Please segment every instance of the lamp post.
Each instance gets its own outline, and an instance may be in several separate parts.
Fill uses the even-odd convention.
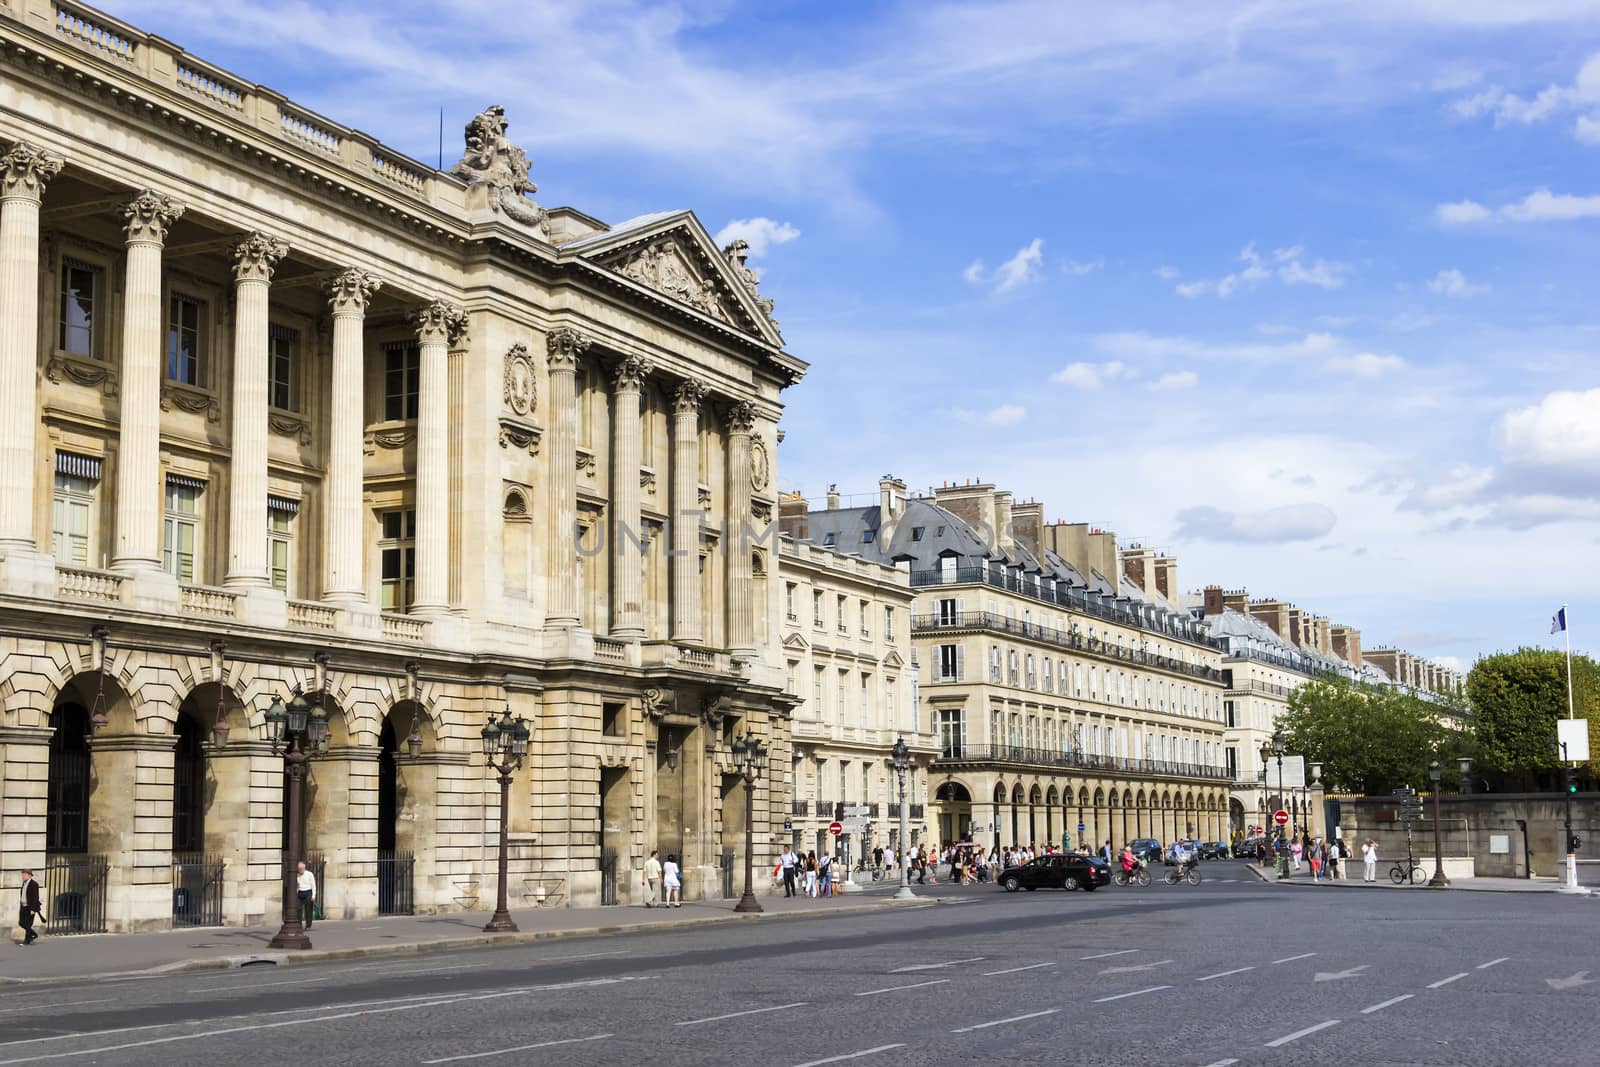
[[[1271,756],[1275,756],[1278,770],[1279,802],[1283,803],[1284,786],[1283,781],[1283,759],[1287,743],[1280,727],[1274,731],[1269,742],[1264,743],[1261,750],[1264,762]],[[1277,834],[1279,846],[1276,861],[1277,874],[1280,879],[1286,879],[1290,876],[1288,856],[1282,829]]]
[[[733,910],[740,913],[759,913],[764,910],[755,896],[752,875],[753,853],[753,794],[754,784],[766,766],[767,748],[759,739],[746,732],[732,741],[730,745],[736,766],[745,782],[745,853],[743,894]]]
[[[1322,790],[1323,763],[1314,760],[1308,765],[1313,779],[1310,786],[1311,792],[1311,800],[1314,804],[1316,798],[1316,794]],[[1324,837],[1333,837],[1333,827],[1326,824],[1327,806],[1325,801],[1323,805]]]
[[[1440,820],[1440,796],[1442,772],[1440,763],[1436,759],[1430,763],[1428,775],[1433,787],[1434,828],[1436,870],[1427,884],[1432,888],[1449,888],[1449,882],[1442,869],[1442,830]]]
[[[1471,791],[1470,773],[1472,761],[1470,757],[1461,756],[1457,759],[1460,776],[1458,791],[1460,795],[1470,795]]]
[[[521,767],[531,733],[525,720],[511,717],[509,708],[504,708],[498,722],[491,714],[484,728],[480,731],[484,753],[489,767],[498,772],[501,790],[496,911],[484,928],[484,932],[515,932],[518,928],[509,915],[507,886],[508,870],[509,795],[513,771]]]
[[[312,944],[304,928],[297,899],[295,871],[303,845],[303,784],[309,760],[327,749],[330,732],[326,712],[321,703],[326,677],[327,655],[319,653],[315,656],[317,705],[312,706],[303,693],[296,693],[287,706],[276,697],[265,714],[269,738],[275,755],[282,751],[289,780],[289,795],[286,816],[289,820],[288,845],[285,853],[282,890],[282,925],[267,947],[274,949],[311,949]]]
[[[896,899],[915,899],[909,883],[908,812],[906,797],[906,773],[910,764],[909,748],[902,737],[897,739],[891,751],[892,762],[897,775],[900,801],[899,816],[899,841],[898,858],[900,866],[900,885],[895,895]]]

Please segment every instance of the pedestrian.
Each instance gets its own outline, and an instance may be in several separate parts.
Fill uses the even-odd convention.
[[[834,890],[833,877],[833,857],[826,853],[817,860],[817,895],[826,897],[833,895]]]
[[[34,928],[35,918],[43,919],[39,887],[31,868],[22,870],[22,881],[19,900],[19,925],[24,931],[23,946],[31,946],[38,938],[38,933]]]
[[[1377,841],[1369,837],[1362,846],[1362,855],[1364,866],[1364,882],[1376,882],[1376,873],[1378,857]]]
[[[805,895],[810,898],[816,898],[818,891],[818,866],[815,851],[807,852],[804,864],[805,890]]]
[[[1296,838],[1290,847],[1293,868],[1296,872],[1300,869],[1301,863],[1305,849],[1300,839]]]
[[[1327,849],[1327,869],[1330,881],[1339,879],[1339,865],[1343,851],[1340,842],[1336,839],[1328,842]]]
[[[662,865],[658,858],[658,851],[652,849],[644,867],[644,877],[646,889],[645,904],[646,908],[653,908],[658,898],[658,890],[662,873]]]
[[[1320,877],[1324,864],[1325,847],[1319,838],[1312,846],[1309,853],[1308,860],[1313,876],[1314,882],[1320,882]]]
[[[789,845],[785,844],[779,860],[784,888],[784,897],[793,897],[796,893],[796,871],[799,858]]]
[[[676,854],[669,854],[662,871],[662,881],[665,892],[665,902],[663,906],[670,907],[681,907],[681,876]]]
[[[299,912],[303,928],[308,931],[311,929],[315,911],[317,892],[316,878],[308,869],[305,861],[297,862],[296,875],[296,893]]]

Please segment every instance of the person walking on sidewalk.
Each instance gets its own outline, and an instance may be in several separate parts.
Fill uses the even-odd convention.
[[[1335,839],[1327,842],[1327,873],[1330,881],[1337,880],[1339,876],[1339,864],[1344,852],[1339,841]]]
[[[669,855],[663,867],[663,884],[665,891],[665,901],[663,906],[670,907],[681,907],[681,885],[680,870],[675,853]]]
[[[296,875],[296,887],[297,903],[303,928],[308,932],[311,928],[315,914],[317,890],[316,878],[307,868],[306,862],[302,861],[297,864]]]
[[[793,897],[796,893],[796,871],[799,858],[789,845],[785,843],[779,861],[785,897]]]
[[[42,917],[39,886],[31,869],[23,869],[22,874],[22,882],[19,901],[19,924],[24,931],[23,946],[31,946],[38,938],[38,933],[34,928],[35,917]]]
[[[1364,866],[1364,882],[1375,882],[1378,858],[1377,842],[1370,836],[1362,846],[1362,854]]]
[[[662,865],[658,858],[658,850],[652,850],[649,855],[644,868],[644,877],[646,889],[645,906],[649,908],[655,907],[658,897],[658,889],[662,874]]]

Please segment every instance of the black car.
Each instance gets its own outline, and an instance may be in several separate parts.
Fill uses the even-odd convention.
[[[1082,889],[1090,891],[1100,886],[1109,884],[1111,876],[1109,867],[1103,860],[1076,852],[1052,854],[1038,857],[1028,863],[1004,869],[997,879],[999,885],[1009,892],[1047,888]]]
[[[1213,842],[1202,842],[1200,846],[1200,854],[1202,859],[1227,859],[1230,855],[1228,843],[1220,841]]]
[[[1164,851],[1160,840],[1152,838],[1132,840],[1130,847],[1136,857],[1147,862],[1159,862],[1162,858]]]

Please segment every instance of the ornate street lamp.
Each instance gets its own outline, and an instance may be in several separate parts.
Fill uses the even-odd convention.
[[[310,949],[312,944],[304,929],[296,893],[296,866],[302,850],[303,804],[303,784],[309,760],[327,749],[330,730],[322,699],[326,684],[327,654],[318,652],[314,657],[317,703],[314,707],[298,689],[287,706],[276,697],[264,715],[274,755],[283,754],[289,779],[289,798],[285,817],[289,819],[288,846],[283,857],[282,926],[267,947],[275,949]]]
[[[1458,791],[1460,795],[1469,795],[1471,791],[1471,785],[1470,776],[1472,761],[1470,757],[1462,756],[1457,759],[1460,776]]]
[[[220,639],[211,641],[210,649],[212,655],[213,677],[218,688],[217,706],[212,727],[212,748],[219,751],[226,746],[230,731],[230,726],[226,720],[225,687],[224,675],[226,662],[225,658],[226,644]]]
[[[413,705],[413,717],[406,741],[409,756],[414,759],[420,756],[424,743],[421,730],[423,713],[420,702],[417,697],[417,682],[418,664],[409,660],[404,665],[406,676],[406,688],[407,698]]]
[[[1269,743],[1265,744],[1262,749],[1264,758],[1270,753],[1276,759],[1278,773],[1279,801],[1281,805],[1284,801],[1283,760],[1286,749],[1286,740],[1281,728],[1274,730]],[[1279,879],[1287,879],[1289,875],[1289,866],[1288,849],[1284,847],[1287,843],[1281,829],[1277,832],[1280,846],[1277,861],[1277,871]]]
[[[104,691],[106,660],[109,632],[105,626],[98,625],[91,628],[92,658],[92,666],[97,674],[97,690],[89,719],[90,733],[97,733],[109,723]]]
[[[1435,854],[1436,868],[1427,885],[1432,888],[1449,888],[1449,882],[1442,869],[1442,831],[1440,819],[1440,798],[1442,771],[1440,763],[1435,760],[1430,762],[1428,774],[1433,788]]]
[[[746,733],[729,742],[735,764],[745,783],[746,808],[745,815],[745,872],[743,893],[733,911],[743,913],[758,913],[764,910],[754,894],[752,875],[753,851],[753,786],[765,768],[767,759],[767,747],[752,734]]]
[[[900,801],[899,816],[899,843],[900,885],[895,895],[895,899],[910,899],[915,897],[909,883],[908,812],[906,797],[906,773],[910,765],[910,753],[904,739],[899,737],[891,750],[892,763],[897,775]]]
[[[498,866],[497,906],[494,914],[484,928],[485,932],[515,932],[518,928],[509,914],[507,889],[508,867],[509,795],[513,771],[520,767],[526,754],[531,731],[527,723],[520,718],[512,719],[509,708],[504,708],[498,722],[491,715],[481,733],[483,750],[489,767],[498,772],[501,790]]]

